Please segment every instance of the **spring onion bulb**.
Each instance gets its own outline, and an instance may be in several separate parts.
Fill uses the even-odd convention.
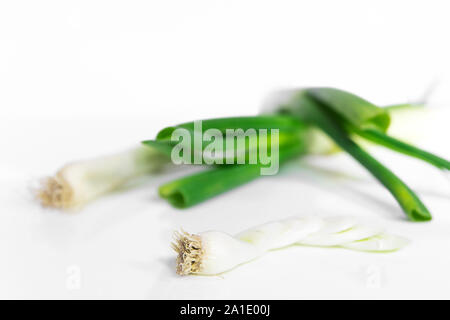
[[[133,179],[158,170],[162,168],[169,160],[166,156],[152,148],[140,146],[117,154],[109,155],[93,159],[80,161],[65,165],[54,176],[42,179],[40,186],[35,192],[36,197],[44,207],[50,207],[64,209],[79,207],[98,197],[114,190],[124,185]]]
[[[218,275],[261,256],[269,251],[293,245],[299,245],[329,247],[340,247],[358,251],[375,252],[391,252],[402,248],[408,244],[408,239],[385,233],[382,229],[361,225],[353,217],[335,217],[331,218],[307,217],[293,217],[285,220],[271,222],[246,230],[234,236],[218,231],[209,231],[196,234],[191,234],[184,231],[174,233],[174,241],[171,246],[178,253],[176,272],[180,275],[198,274],[203,275]]]

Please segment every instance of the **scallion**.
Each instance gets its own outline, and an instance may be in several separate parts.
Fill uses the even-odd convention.
[[[141,146],[136,148],[116,154],[101,157],[93,159],[74,162],[63,167],[52,177],[48,177],[43,179],[40,186],[36,191],[36,197],[43,206],[64,209],[80,207],[104,194],[113,191],[129,182],[133,179],[161,169],[165,165],[170,163],[170,159],[164,154],[152,148]]]
[[[263,255],[269,251],[294,245],[329,247],[339,247],[353,250],[371,252],[391,252],[402,248],[409,243],[405,238],[388,234],[378,228],[361,225],[354,219],[350,217],[337,217],[324,219],[316,217],[295,217],[279,221],[270,222],[244,231],[234,236],[218,231],[210,231],[197,234],[191,234],[183,231],[174,233],[174,241],[171,246],[177,253],[177,263],[176,272],[180,275],[198,274],[203,275],[215,275],[223,273]]]

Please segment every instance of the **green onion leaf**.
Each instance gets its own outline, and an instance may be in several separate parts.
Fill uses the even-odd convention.
[[[370,128],[376,129],[384,132],[388,129],[390,122],[390,118],[389,114],[385,109],[378,107],[371,103],[355,95],[338,89],[330,88],[307,88],[309,89],[300,90],[294,95],[290,103],[284,107],[288,110],[293,109],[301,109],[303,104],[308,104],[309,97],[321,103],[331,110],[335,115],[351,125],[361,129]]]
[[[386,187],[398,202],[408,217],[413,221],[426,221],[431,220],[431,216],[428,210],[425,206],[412,190],[399,178],[394,173],[384,166],[353,141],[343,127],[339,117],[336,114],[336,108],[332,108],[311,96],[303,94],[300,100],[296,100],[297,104],[292,103],[289,107],[290,112],[303,120],[316,125],[328,135],[339,146],[353,157],[371,173],[381,183]],[[361,126],[366,128],[366,125]]]
[[[174,207],[181,208],[187,208],[204,201],[249,182],[261,176],[261,165],[222,165],[209,170],[188,176],[168,183],[163,185],[159,188],[159,193],[161,197],[167,199]],[[299,143],[294,144],[280,148],[280,164],[281,164],[293,157],[301,154],[305,150]]]
[[[442,158],[431,153],[414,146],[398,140],[383,133],[379,131],[371,129],[359,130],[355,128],[352,130],[358,135],[368,140],[391,149],[398,152],[420,159],[429,163],[435,166],[440,169],[445,169],[450,170],[450,162]]]

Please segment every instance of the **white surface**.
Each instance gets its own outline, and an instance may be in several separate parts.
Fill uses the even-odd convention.
[[[447,40],[450,23],[445,1],[169,1],[2,1],[0,5],[0,256],[0,298],[364,298],[449,298],[450,271],[450,184],[440,172],[420,162],[379,150],[375,153],[416,190],[433,213],[434,220],[429,223],[409,223],[389,194],[346,156],[308,159],[293,164],[279,176],[262,179],[189,210],[177,211],[156,196],[157,185],[174,177],[155,177],[137,189],[106,197],[74,214],[42,209],[31,201],[26,188],[33,179],[53,172],[67,161],[119,150],[154,135],[163,126],[193,119],[256,113],[265,95],[277,87],[327,85],[347,89],[383,105],[419,98],[436,77],[444,80],[433,97],[436,104],[445,105],[449,100],[450,45]],[[412,244],[401,252],[390,254],[371,254],[341,250],[299,247],[276,251],[220,277],[177,277],[174,272],[174,255],[169,248],[172,230],[182,227],[192,232],[216,229],[233,233],[266,221],[287,217],[295,214],[341,215],[350,214],[412,240]],[[450,158],[448,118],[444,117],[430,129],[439,140],[429,140],[424,146]]]

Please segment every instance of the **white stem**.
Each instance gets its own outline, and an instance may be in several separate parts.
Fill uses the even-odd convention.
[[[36,193],[37,197],[43,206],[59,208],[70,208],[80,206],[104,194],[112,191],[122,186],[133,179],[160,169],[168,162],[168,159],[157,151],[147,146],[141,146],[136,148],[116,154],[72,163],[65,166],[57,172],[55,176],[43,179],[40,189]]]
[[[193,274],[212,275],[223,273],[243,263],[250,261],[271,250],[282,248],[291,245],[304,245],[338,247],[361,251],[376,252],[387,252],[397,250],[403,247],[408,243],[407,239],[383,233],[380,229],[360,225],[352,218],[344,217],[323,219],[316,217],[303,218],[295,217],[288,219],[272,222],[243,231],[233,237],[222,232],[212,231],[193,235],[185,232],[181,233],[175,233],[175,242],[171,245],[178,254],[177,261],[177,273],[181,275]]]

